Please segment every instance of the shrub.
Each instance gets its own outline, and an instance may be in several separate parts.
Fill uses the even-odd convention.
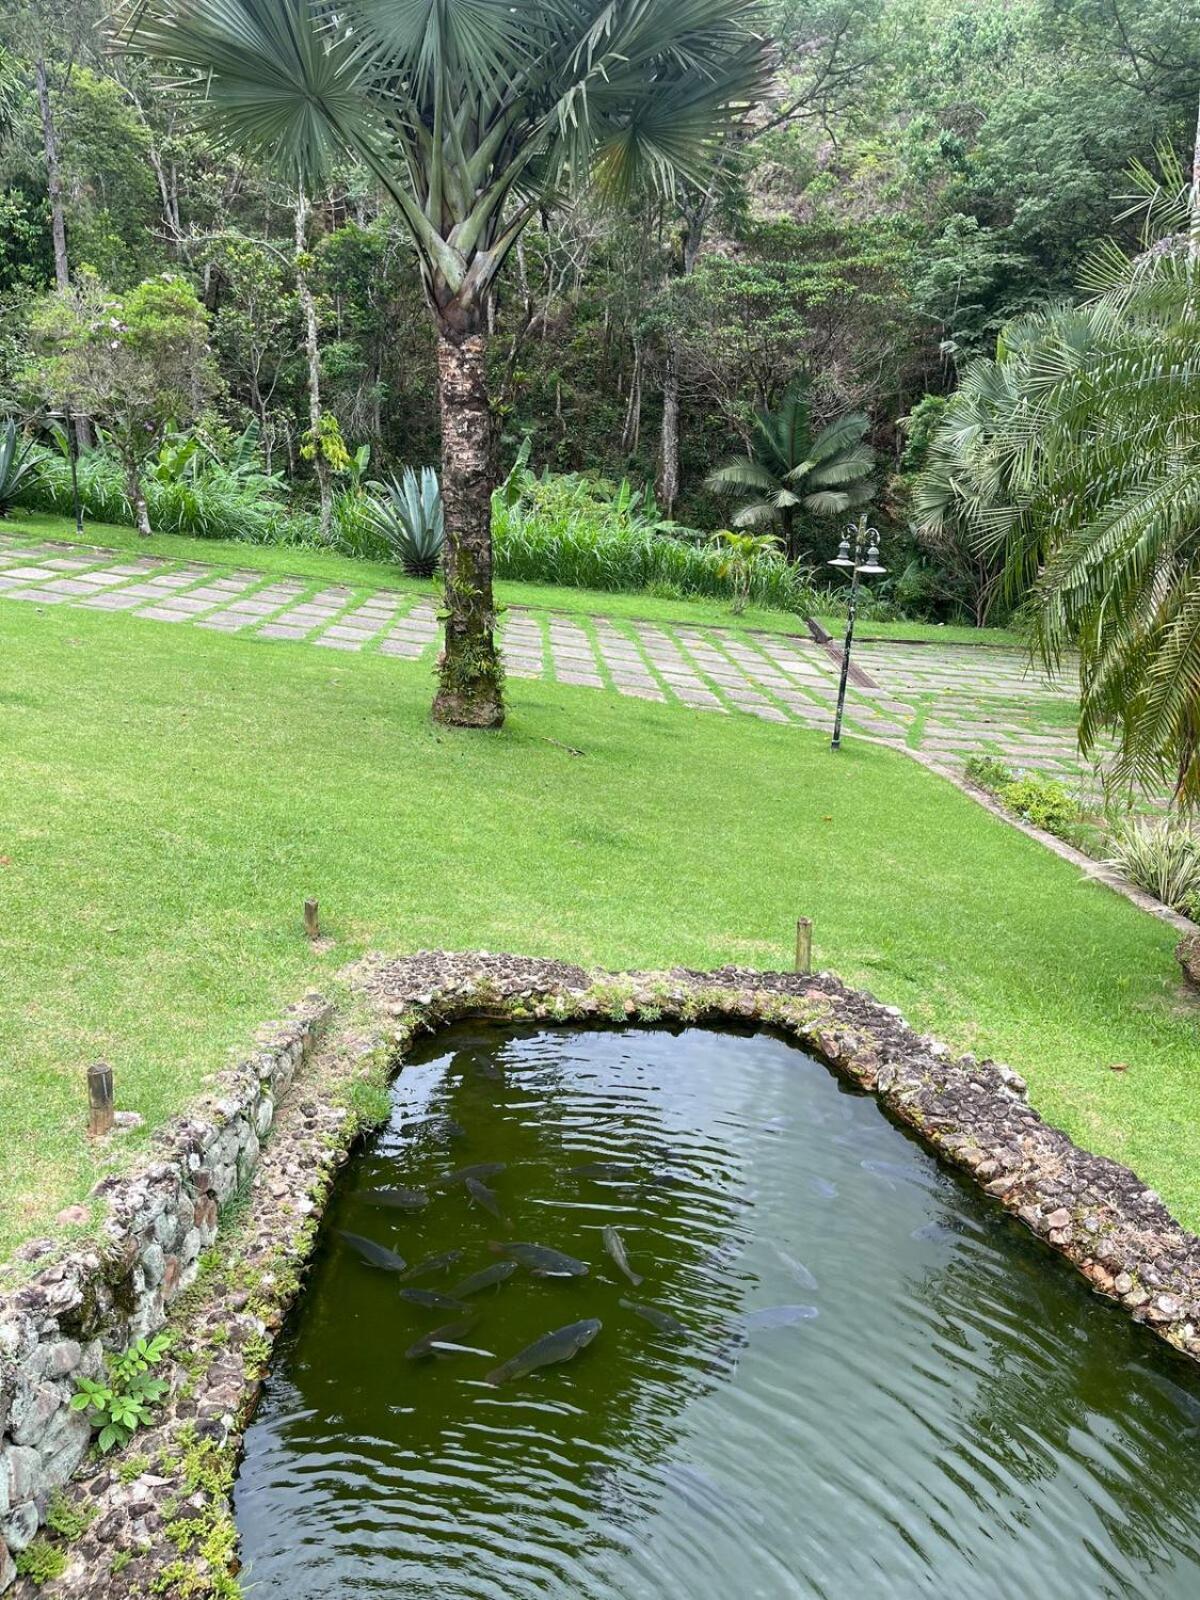
[[[1004,784],[996,790],[997,797],[1006,808],[1035,826],[1062,837],[1067,837],[1081,818],[1081,806],[1064,786],[1055,780],[1031,772]]]
[[[151,1407],[162,1399],[169,1386],[166,1380],[152,1376],[153,1368],[162,1360],[169,1346],[169,1336],[159,1335],[150,1340],[140,1339],[125,1352],[108,1358],[108,1382],[103,1382],[80,1377],[70,1404],[72,1409],[86,1411],[94,1429],[98,1430],[98,1445],[102,1452],[126,1444],[138,1428],[152,1421]]]
[[[615,591],[641,591],[686,598],[734,599],[744,593],[744,602],[797,612],[810,609],[814,594],[806,572],[763,550],[736,578],[727,565],[727,551],[664,531],[664,525],[648,515],[636,493],[626,483],[619,486],[573,474],[536,477],[526,471],[493,497],[493,524],[497,576],[522,581]]]
[[[965,764],[965,776],[972,782],[991,793],[995,793],[1014,781],[1015,773],[999,758],[985,754],[972,754]]]
[[[432,577],[441,558],[445,537],[442,497],[437,473],[430,467],[423,467],[419,478],[413,468],[405,468],[401,480],[393,479],[372,485],[381,497],[366,501],[366,516],[385,540],[393,556],[411,577]]]
[[[1116,830],[1111,837],[1109,863],[1142,888],[1170,907],[1194,918],[1200,913],[1200,839],[1191,826],[1177,818],[1129,821]]]
[[[36,463],[31,454],[31,446],[21,441],[15,421],[9,418],[0,432],[0,518],[8,516],[19,493],[22,483],[36,473]]]

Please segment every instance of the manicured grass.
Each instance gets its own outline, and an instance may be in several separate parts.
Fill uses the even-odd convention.
[[[162,534],[144,540],[132,527],[88,521],[83,543],[164,556],[176,561],[194,561],[341,584],[361,589],[383,588],[437,597],[441,581],[412,579],[393,563],[363,560],[334,552],[293,545],[263,545]],[[750,607],[736,614],[728,604],[716,600],[663,598],[648,594],[615,592],[501,581],[495,585],[499,605],[576,615],[631,618],[653,622],[808,635],[804,620],[795,614]],[[0,531],[79,543],[73,521],[43,513],[21,511],[0,525]]]
[[[1169,930],[1060,862],[900,754],[852,741],[832,760],[823,736],[740,718],[623,700],[607,693],[515,680],[510,723],[497,735],[452,733],[430,725],[428,668],[380,657],[348,657],[105,614],[0,601],[0,905],[0,1131],[0,1251],[41,1226],[94,1180],[99,1165],[84,1136],[84,1067],[99,1055],[114,1063],[119,1101],[156,1124],[179,1109],[260,1023],[313,983],[332,990],[338,969],[365,949],[492,948],[615,966],[788,962],[797,913],[814,916],[817,958],[962,1046],[1002,1056],[1028,1074],[1036,1104],[1087,1144],[1131,1162],[1193,1224],[1200,1223],[1197,1013],[1183,1010]],[[335,948],[315,954],[303,935],[301,907],[314,894]]]
[[[996,627],[978,628],[966,625],[911,622],[881,622],[860,619],[856,625],[855,636],[858,641],[869,639],[1013,648],[1026,648],[1027,641],[1024,635],[1012,629]],[[846,629],[846,618],[825,616],[818,619],[836,641],[840,641]]]

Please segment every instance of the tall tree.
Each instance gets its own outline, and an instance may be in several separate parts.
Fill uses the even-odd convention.
[[[395,205],[412,237],[437,330],[446,534],[446,629],[434,715],[449,724],[496,727],[503,719],[502,674],[495,649],[490,510],[493,429],[485,375],[487,309],[496,275],[532,217],[591,174],[616,194],[628,193],[644,170],[666,188],[679,176],[700,180],[717,139],[764,78],[765,59],[754,0],[679,0],[669,6],[628,0],[362,0],[342,12],[323,0],[141,0],[125,35],[131,48],[189,72],[194,111],[226,144],[272,160],[311,185],[337,153],[348,150],[364,162]]]

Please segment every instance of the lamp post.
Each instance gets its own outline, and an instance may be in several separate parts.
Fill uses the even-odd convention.
[[[836,752],[840,747],[844,706],[857,608],[860,576],[882,575],[886,570],[879,562],[879,532],[864,519],[860,522],[850,524],[839,546],[838,555],[827,564],[852,572],[848,609],[848,623],[843,645],[840,676],[831,751]]]

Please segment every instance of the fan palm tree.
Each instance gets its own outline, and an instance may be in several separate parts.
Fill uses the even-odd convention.
[[[446,632],[434,716],[459,725],[495,726],[503,720],[501,675],[495,651],[490,512],[493,431],[485,377],[486,312],[495,279],[521,232],[538,212],[590,177],[619,196],[646,178],[667,189],[676,177],[702,174],[717,140],[764,81],[767,65],[752,0],[347,0],[134,0],[124,32],[126,47],[180,70],[196,116],[223,145],[268,161],[311,189],[335,159],[348,153],[363,163],[395,207],[414,245],[437,330],[445,526]]]
[[[777,411],[757,414],[750,455],[725,462],[708,475],[705,487],[718,492],[749,490],[754,495],[733,514],[734,527],[778,525],[787,559],[793,563],[800,558],[798,516],[831,517],[869,503],[875,488],[869,477],[875,462],[874,450],[864,441],[870,423],[865,413],[848,413],[814,432],[808,390],[798,385],[789,391]]]
[[[1081,307],[1026,319],[1003,335],[996,359],[973,363],[949,405],[916,496],[919,516],[933,530],[950,514],[968,519],[981,543],[1004,551],[1011,591],[1028,594],[1037,650],[1047,668],[1058,668],[1070,647],[1079,651],[1081,702],[1079,736],[1082,752],[1090,755],[1106,732],[1119,740],[1113,776],[1133,784],[1170,779],[1181,804],[1200,805],[1200,205],[1177,164],[1167,160],[1164,184],[1139,171],[1147,215],[1145,249],[1131,259],[1112,245],[1091,262],[1083,280],[1092,297]]]

